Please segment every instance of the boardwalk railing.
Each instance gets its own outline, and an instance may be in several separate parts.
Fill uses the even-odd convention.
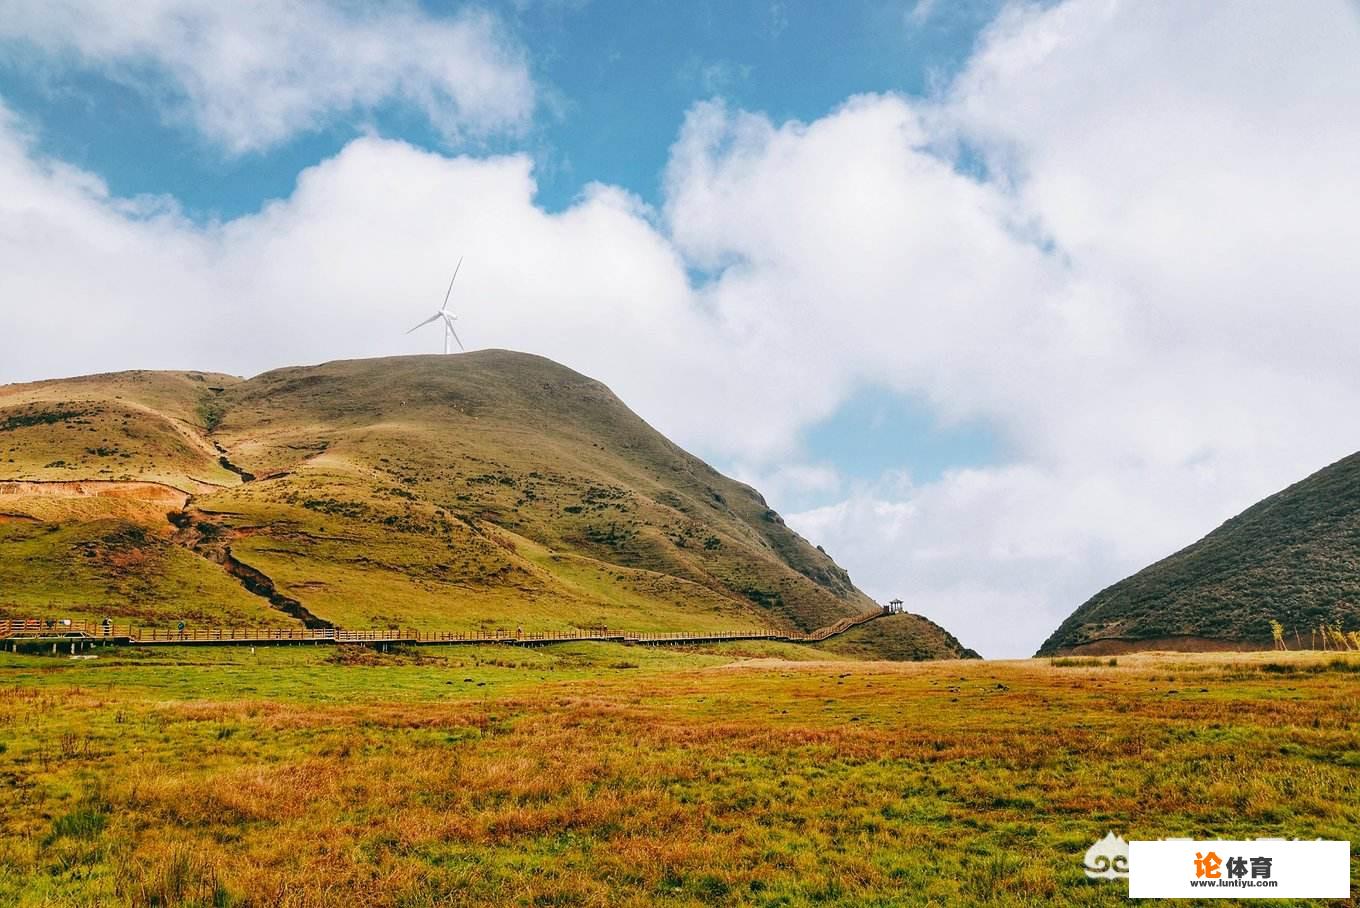
[[[841,620],[832,625],[807,633],[754,628],[742,630],[699,632],[647,632],[612,630],[606,627],[542,632],[509,631],[501,629],[474,632],[424,631],[413,629],[350,630],[334,627],[314,629],[266,627],[248,628],[197,627],[173,628],[146,628],[139,625],[67,620],[0,619],[0,639],[63,639],[137,645],[206,644],[408,644],[419,645],[460,644],[509,644],[530,645],[594,640],[652,645],[718,642],[737,640],[766,640],[788,642],[818,642],[888,613],[885,608]]]
[[[29,637],[43,635],[56,635],[63,632],[52,628],[59,626],[60,622],[46,622],[34,619],[26,620],[6,620],[0,621],[0,638],[17,637]],[[79,623],[83,626],[83,622]]]
[[[805,637],[812,642],[818,642],[842,633],[852,628],[888,614],[890,610],[884,609],[867,612],[860,615],[842,619],[834,624],[812,632]]]

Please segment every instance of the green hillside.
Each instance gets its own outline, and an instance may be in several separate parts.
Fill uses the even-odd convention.
[[[526,632],[604,625],[621,630],[729,630],[755,626],[811,630],[875,607],[832,559],[791,531],[754,489],[723,476],[662,437],[601,384],[542,358],[502,350],[469,354],[375,359],[278,370],[245,381],[213,374],[140,372],[0,387],[0,608],[13,615],[208,622],[333,624],[351,628],[402,626],[436,630],[522,627]],[[955,656],[957,642],[921,619],[924,656]]]
[[[1282,623],[1287,647],[1310,646],[1311,634],[1323,623],[1350,631],[1360,628],[1360,453],[1344,459],[1247,509],[1196,543],[1102,591],[1076,610],[1041,647],[1039,655],[1070,651],[1112,651],[1158,647],[1191,649],[1273,646],[1270,621]]]

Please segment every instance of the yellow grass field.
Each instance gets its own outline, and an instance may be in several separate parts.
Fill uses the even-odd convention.
[[[9,791],[0,810],[0,903],[8,905],[424,906],[429,905],[1114,905],[1126,902],[1126,884],[1085,879],[1082,853],[1110,829],[1129,837],[1353,837],[1360,824],[1360,657],[1329,654],[1148,654],[1096,660],[897,663],[843,661],[794,645],[738,644],[688,651],[580,643],[537,650],[492,647],[387,653],[332,648],[100,650],[92,661],[6,654],[0,660],[5,707],[0,728],[0,775]]]

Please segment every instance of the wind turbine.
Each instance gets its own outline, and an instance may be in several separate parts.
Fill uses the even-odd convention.
[[[447,308],[453,285],[462,262],[461,256],[452,277],[442,305],[434,315],[416,325],[405,334],[409,334],[428,324],[442,320],[444,327],[444,337],[443,352],[447,355],[450,351],[449,342],[450,336],[457,343],[460,351],[466,351],[457,335],[453,324],[458,315],[449,312]]]

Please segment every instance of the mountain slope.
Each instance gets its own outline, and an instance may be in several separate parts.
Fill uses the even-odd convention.
[[[1310,642],[1310,632],[1323,623],[1353,630],[1360,626],[1360,453],[1337,462],[1242,512],[1196,543],[1102,591],[1075,611],[1040,648],[1039,655],[1075,651],[1111,652],[1155,647],[1198,649],[1272,646],[1271,619],[1282,623],[1289,648]]]
[[[0,513],[0,559],[22,552],[23,566],[0,570],[0,606],[11,612],[47,614],[60,601],[64,614],[179,620],[195,609],[195,620],[293,621],[359,627],[400,625],[455,630],[491,626],[544,630],[594,625],[643,630],[723,630],[757,625],[810,630],[875,607],[832,560],[793,532],[753,489],[727,478],[662,437],[599,383],[540,357],[500,351],[461,355],[388,358],[277,370],[248,380],[198,373],[128,373],[0,388]],[[83,578],[60,595],[63,565],[81,544]],[[237,580],[230,596],[220,589],[225,573]],[[125,570],[132,559],[155,569]],[[125,543],[139,531],[146,544]]]

